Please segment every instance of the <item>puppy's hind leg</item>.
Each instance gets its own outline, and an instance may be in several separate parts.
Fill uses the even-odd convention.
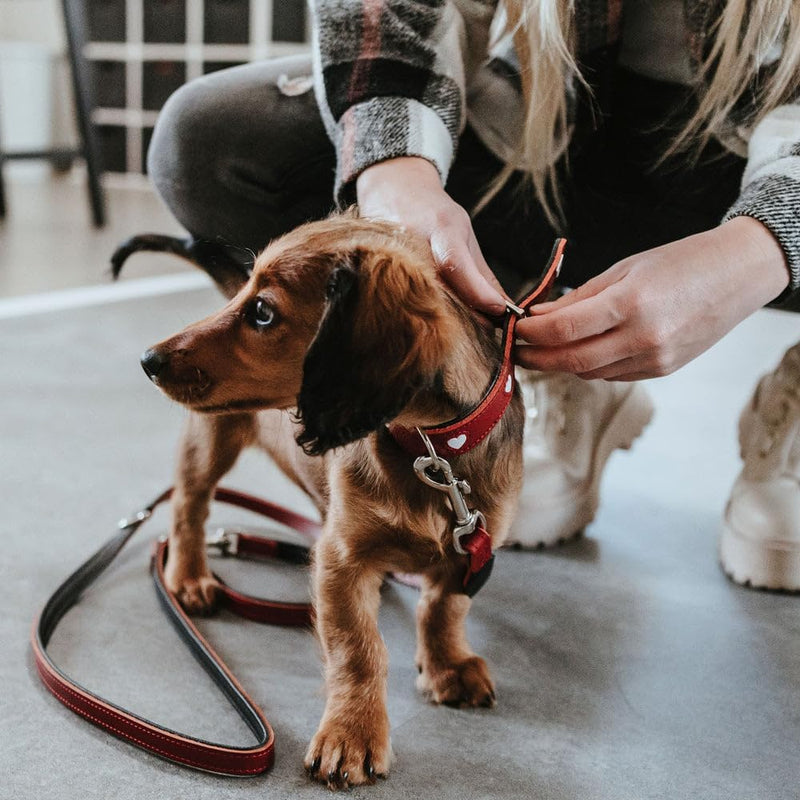
[[[423,575],[422,593],[417,608],[417,632],[418,638],[416,660],[419,674],[416,685],[436,703],[460,707],[492,707],[495,702],[494,684],[485,661],[473,652],[467,640],[464,625],[472,600],[462,592],[458,575],[450,569],[442,569]]]
[[[219,480],[231,469],[242,450],[254,439],[254,418],[251,414],[214,416],[190,413],[180,443],[178,464],[172,501],[172,519],[165,576],[167,586],[176,596],[186,611],[197,614],[208,614],[213,610],[218,586],[209,568],[205,545],[205,525],[213,492]]]

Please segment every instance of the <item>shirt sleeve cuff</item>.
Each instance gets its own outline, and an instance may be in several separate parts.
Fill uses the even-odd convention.
[[[415,100],[402,97],[377,97],[351,107],[343,114],[336,127],[338,157],[335,184],[335,196],[338,206],[345,207],[356,202],[355,182],[361,172],[373,164],[393,158],[407,156],[423,157],[435,165],[444,185],[454,157],[455,145],[448,127],[439,115],[427,106]]]
[[[758,220],[773,234],[784,252],[790,275],[789,287],[770,304],[781,304],[800,290],[800,158],[793,158],[797,162],[795,175],[784,172],[770,174],[755,180],[746,187],[732,207],[726,212],[723,222],[738,216],[748,216]]]
[[[740,196],[726,214],[723,221],[739,216],[749,216],[761,222],[773,235],[783,250],[790,273],[790,285],[772,304],[779,304],[793,294],[799,299],[800,277],[800,143],[797,138],[800,127],[800,105],[786,104],[775,108],[762,119],[751,133],[748,144],[747,166],[744,172]]]

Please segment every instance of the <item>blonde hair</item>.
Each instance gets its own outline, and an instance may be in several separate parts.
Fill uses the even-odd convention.
[[[727,0],[724,10],[710,32],[714,42],[700,63],[697,75],[698,85],[703,86],[697,110],[666,150],[664,157],[681,150],[699,152],[711,137],[722,132],[733,110],[746,94],[754,89],[754,113],[746,122],[752,128],[770,111],[790,99],[800,89],[800,3],[795,0]],[[574,0],[505,0],[508,32],[512,33],[521,65],[521,77],[525,108],[524,129],[513,160],[506,165],[478,205],[477,212],[495,196],[517,168],[523,169],[529,176],[533,191],[549,222],[557,229],[563,226],[563,209],[556,164],[566,152],[570,138],[569,93],[576,90],[591,92],[575,61],[576,43]],[[780,57],[757,83],[752,79],[775,52],[780,52]]]
[[[734,108],[747,92],[754,91],[752,100],[753,112],[745,124],[751,129],[773,109],[791,99],[800,89],[800,4],[794,0],[729,0],[711,32],[714,38],[712,47],[700,66],[698,79],[704,87],[697,110],[673,142],[667,153],[674,152],[687,146],[701,148],[714,135],[723,131]],[[756,83],[753,79],[762,67],[766,67]],[[774,63],[766,63],[775,57]]]

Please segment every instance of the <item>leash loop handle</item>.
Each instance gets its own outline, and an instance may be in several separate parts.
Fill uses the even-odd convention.
[[[159,505],[172,495],[170,488],[132,517],[119,522],[119,531],[59,586],[47,602],[33,628],[31,642],[36,667],[44,685],[61,703],[97,726],[130,743],[163,758],[197,769],[223,775],[252,776],[268,771],[274,760],[274,733],[263,712],[247,694],[230,670],[199,631],[166,586],[163,571],[167,553],[167,541],[158,543],[151,565],[157,596],[168,617],[197,659],[251,730],[257,741],[253,747],[235,747],[212,743],[167,729],[117,706],[79,685],[58,667],[47,652],[47,646],[60,620],[78,601],[81,595],[112,562],[128,541]],[[310,604],[273,601],[243,595],[223,584],[222,593],[225,607],[249,619],[286,625],[307,625],[311,619]],[[215,500],[250,510],[294,529],[310,543],[318,538],[320,527],[315,521],[279,506],[233,490],[217,488]],[[308,550],[298,545],[240,533],[237,537],[237,555],[283,558],[294,563],[306,562]]]

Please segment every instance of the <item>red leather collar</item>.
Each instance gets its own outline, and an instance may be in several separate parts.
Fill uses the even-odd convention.
[[[519,318],[514,312],[508,312],[504,323],[502,341],[502,360],[487,390],[478,405],[463,415],[439,425],[421,429],[430,440],[437,454],[446,458],[462,454],[477,446],[491,431],[504,414],[512,398],[515,380],[513,354],[515,329]],[[535,288],[517,304],[526,314],[530,307],[546,298],[559,272],[566,240],[562,238],[556,240],[548,262]],[[405,451],[414,456],[424,456],[427,451],[423,441],[416,428],[408,428],[398,424],[390,424],[386,427],[394,439]]]

